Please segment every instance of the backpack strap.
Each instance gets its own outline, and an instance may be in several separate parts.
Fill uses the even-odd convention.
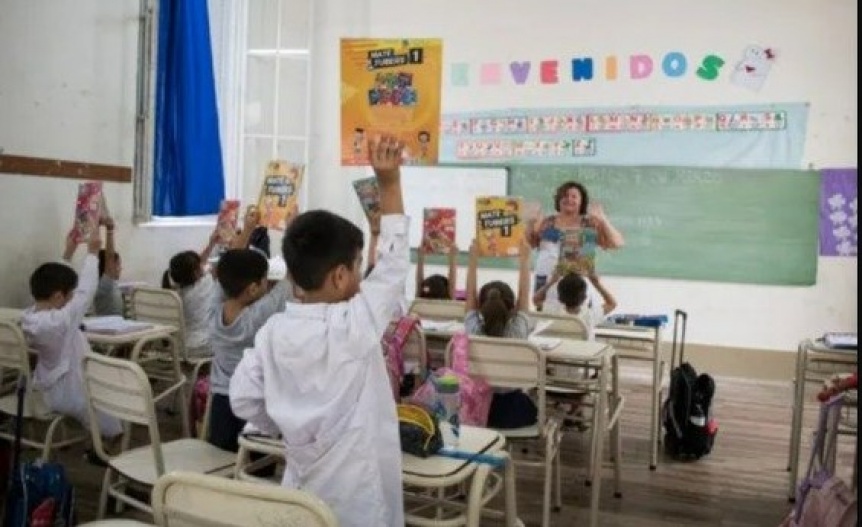
[[[410,334],[419,322],[417,318],[410,316],[404,316],[398,320],[391,334],[387,336],[387,355],[390,359],[395,361],[398,371],[399,378],[404,375],[404,364],[402,354],[403,347],[409,337]]]
[[[468,375],[469,338],[466,333],[462,331],[458,331],[452,337],[452,370],[459,374]]]

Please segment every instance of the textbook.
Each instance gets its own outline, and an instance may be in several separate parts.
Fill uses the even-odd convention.
[[[581,227],[583,228],[562,231],[559,263],[557,268],[560,273],[576,272],[583,275],[589,275],[595,273],[595,260],[598,243],[598,235],[596,229],[592,227]]]
[[[476,239],[479,245],[479,255],[487,257],[510,257],[519,255],[519,245],[525,234],[525,228],[522,219],[522,203],[520,198],[504,196],[500,197],[486,197],[476,197]]]
[[[379,212],[380,200],[379,189],[376,177],[372,176],[352,181],[352,183],[366,217],[370,218],[373,213]]]
[[[258,202],[258,206],[261,216],[261,225],[276,230],[284,231],[289,220],[298,214],[297,198],[304,172],[304,166],[276,160],[269,163],[267,167]]]
[[[456,232],[456,209],[452,208],[425,208],[423,211],[423,227],[422,246],[425,253],[430,254],[448,254],[451,246],[455,244]]]
[[[228,244],[236,234],[240,204],[239,200],[223,200],[221,203],[216,226],[219,242],[223,244]]]
[[[79,184],[78,194],[76,201],[74,222],[72,232],[72,237],[75,243],[82,243],[88,241],[91,234],[99,228],[99,221],[102,214],[103,207],[102,182],[85,182]]]

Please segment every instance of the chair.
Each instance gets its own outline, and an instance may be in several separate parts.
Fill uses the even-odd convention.
[[[152,492],[152,501],[156,523],[162,527],[267,527],[277,525],[293,525],[307,527],[336,527],[339,523],[329,506],[313,495],[305,491],[275,486],[269,486],[186,472],[175,472],[159,478]]]
[[[151,488],[163,474],[176,470],[183,470],[204,473],[231,474],[235,460],[235,454],[215,447],[198,439],[184,438],[164,443],[161,442],[151,387],[147,375],[139,364],[127,360],[108,357],[88,352],[83,361],[84,380],[91,419],[91,434],[94,447],[99,457],[107,461],[108,466],[105,472],[99,505],[98,518],[104,517],[108,496],[144,511],[152,513],[150,506],[124,492],[129,484]],[[135,424],[146,426],[149,432],[150,444],[122,451],[113,457],[106,454],[95,416],[98,410],[123,421],[125,426],[124,444],[130,434],[130,425]]]
[[[557,314],[542,312],[530,312],[529,316],[536,324],[537,328],[546,325],[548,326],[540,331],[541,335],[558,338],[566,338],[574,340],[586,340],[588,336],[588,330],[581,319],[572,315]]]
[[[511,389],[536,390],[538,414],[537,423],[531,426],[515,429],[497,430],[506,437],[511,452],[514,442],[521,440],[543,440],[545,444],[544,449],[544,459],[540,461],[516,460],[517,464],[544,467],[544,484],[542,518],[543,527],[549,526],[552,475],[556,466],[555,495],[555,511],[561,507],[560,447],[562,435],[558,422],[548,417],[546,409],[546,391],[545,380],[546,364],[545,355],[533,344],[526,340],[479,336],[468,336],[470,345],[468,357],[469,375],[485,379],[492,387]],[[451,340],[446,352],[447,364],[452,365],[452,345]]]
[[[87,438],[85,432],[69,436],[65,427],[64,416],[50,411],[46,406],[39,392],[31,387],[29,381],[31,379],[30,354],[23,332],[15,321],[0,319],[0,373],[5,377],[15,373],[19,379],[23,376],[25,381],[24,424],[30,427],[37,423],[47,423],[47,429],[43,438],[36,439],[34,434],[22,435],[22,445],[27,447],[41,449],[41,458],[48,461],[53,448],[62,448],[82,441]],[[0,397],[0,413],[16,417],[18,397],[15,390]],[[7,421],[9,429],[0,429],[0,437],[8,441],[14,441],[15,418]],[[59,441],[54,438],[59,429],[62,437]]]
[[[415,298],[412,303],[409,312],[416,315],[421,319],[440,320],[450,320],[463,321],[465,314],[465,302],[453,300],[435,299]]]

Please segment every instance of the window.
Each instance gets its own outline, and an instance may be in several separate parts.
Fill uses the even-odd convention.
[[[313,0],[209,0],[208,4],[226,197],[249,203],[256,201],[266,165],[270,160],[280,159],[307,165],[309,126],[309,92],[311,53],[310,47],[313,16]],[[157,0],[142,0],[142,21],[139,48],[140,59],[135,171],[135,221],[171,224],[188,221],[213,221],[213,217],[175,218],[153,218],[153,139],[155,116],[154,78],[156,69]],[[304,184],[299,199],[305,201]]]

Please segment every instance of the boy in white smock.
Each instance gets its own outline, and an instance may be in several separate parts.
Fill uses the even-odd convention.
[[[408,220],[403,213],[400,172],[403,144],[389,136],[369,143],[369,157],[379,183],[381,219],[377,264],[366,279],[362,280],[363,232],[346,219],[321,209],[300,214],[284,234],[283,253],[291,278],[303,292],[301,304],[288,304],[284,313],[274,315],[259,331],[253,348],[246,351],[231,380],[230,395],[233,413],[264,432],[283,435],[286,463],[283,486],[308,490],[330,504],[343,527],[404,526],[400,445],[397,414],[380,345],[381,336],[399,308],[409,268]]]

